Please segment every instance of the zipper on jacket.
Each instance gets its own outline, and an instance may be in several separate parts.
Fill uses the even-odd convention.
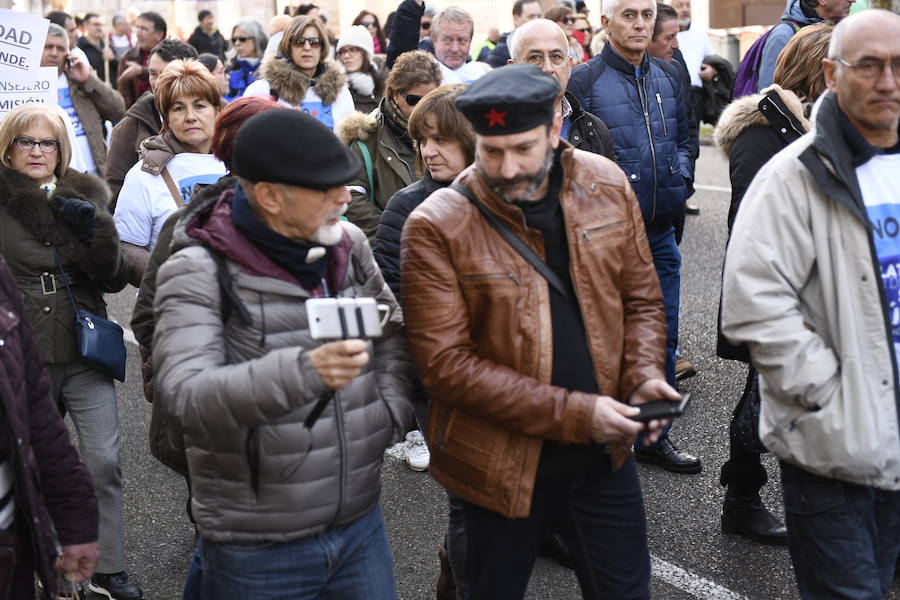
[[[625,220],[621,220],[600,226],[582,230],[582,235],[585,241],[590,241],[590,234],[614,227],[620,226],[625,224]]]
[[[655,94],[659,110],[662,120],[664,136],[668,137],[668,131],[666,121],[666,117],[664,112],[663,105],[660,93],[658,92]]]
[[[649,109],[647,95],[645,86],[646,78],[646,74],[640,79],[636,79],[638,89],[640,98],[651,155],[652,171],[653,176],[652,183],[652,199],[650,220],[651,222],[655,219],[657,204],[657,200],[656,196],[657,190],[657,160],[649,115]]]
[[[338,391],[334,391],[334,398],[332,403],[334,412],[337,431],[337,440],[339,451],[339,488],[337,509],[331,522],[329,528],[333,525],[341,515],[344,507],[344,499],[346,487],[346,482],[348,474],[347,455],[347,451],[344,437],[345,433],[343,416],[342,400]]]
[[[509,279],[521,286],[522,282],[521,279],[512,273],[487,273],[485,274],[465,274],[461,275],[462,279],[474,280],[485,279]]]

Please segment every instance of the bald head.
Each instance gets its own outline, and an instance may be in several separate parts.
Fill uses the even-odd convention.
[[[839,105],[845,114],[870,144],[880,147],[889,147],[897,143],[897,131],[900,120],[900,16],[888,11],[877,9],[870,9],[855,14],[841,21],[835,28],[832,34],[827,60],[823,64],[826,86],[837,96]]]
[[[536,40],[545,41],[552,41],[559,44],[562,48],[568,49],[568,41],[565,32],[555,22],[541,18],[528,21],[516,29],[510,37],[508,44],[512,62],[523,62],[524,51],[526,46],[525,42],[532,42]]]
[[[554,22],[546,19],[535,19],[525,23],[515,30],[508,41],[510,56],[510,63],[524,63],[536,66],[549,75],[557,79],[561,87],[559,99],[564,95],[571,72],[572,66],[572,60],[570,56],[567,36],[561,27]]]
[[[287,15],[277,15],[270,20],[268,24],[269,32],[270,36],[283,31],[291,21],[291,17]]]

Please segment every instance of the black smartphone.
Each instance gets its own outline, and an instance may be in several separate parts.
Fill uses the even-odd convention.
[[[659,419],[669,419],[682,416],[688,407],[691,395],[689,392],[683,395],[680,402],[675,402],[667,400],[659,400],[636,406],[641,411],[637,415],[630,417],[633,421],[646,422]]]

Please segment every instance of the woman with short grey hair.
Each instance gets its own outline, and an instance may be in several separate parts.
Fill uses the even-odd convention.
[[[244,19],[236,24],[232,31],[231,42],[232,46],[226,56],[228,61],[227,74],[229,82],[229,89],[225,97],[226,101],[230,101],[238,97],[242,96],[247,87],[255,80],[255,76],[265,52],[268,42],[268,38],[262,25],[254,19]]]

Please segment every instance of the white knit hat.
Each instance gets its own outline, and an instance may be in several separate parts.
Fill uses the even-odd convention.
[[[370,63],[372,63],[374,56],[374,45],[372,37],[367,28],[361,25],[354,25],[345,31],[341,36],[336,47],[335,52],[339,52],[342,47],[349,46],[354,46],[363,49],[368,57]]]

